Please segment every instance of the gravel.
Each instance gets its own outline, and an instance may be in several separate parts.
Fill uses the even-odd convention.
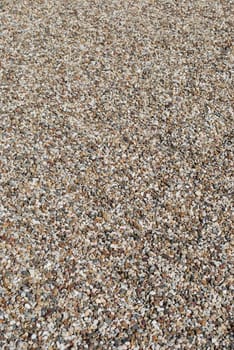
[[[181,349],[208,350],[233,349],[233,234],[232,230],[233,138],[233,1],[144,0],[128,1],[118,0],[20,1],[2,0],[0,4],[0,268],[0,349],[89,349],[148,350]]]

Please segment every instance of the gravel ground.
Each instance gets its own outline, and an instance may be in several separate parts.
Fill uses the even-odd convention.
[[[234,18],[233,1],[181,0],[141,0],[129,1],[123,0],[19,1],[3,0],[0,4],[0,304],[0,349],[30,349],[147,350],[174,349],[214,350],[233,349],[232,317],[233,275],[231,271],[233,247],[232,223],[233,167],[233,85],[232,74],[234,53],[232,48]]]

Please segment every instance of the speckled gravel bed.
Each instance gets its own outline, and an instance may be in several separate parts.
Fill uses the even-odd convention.
[[[214,350],[233,349],[233,273],[232,201],[233,191],[233,62],[233,1],[114,0],[18,1],[2,0],[0,7],[0,349],[31,349],[146,350],[175,349]]]

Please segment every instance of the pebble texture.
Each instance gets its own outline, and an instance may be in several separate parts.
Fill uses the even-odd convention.
[[[0,348],[4,349],[159,350],[170,349],[217,350],[233,349],[232,319],[233,265],[232,204],[233,186],[233,79],[233,1],[227,0],[154,0],[68,0],[4,1],[0,2],[0,284]]]

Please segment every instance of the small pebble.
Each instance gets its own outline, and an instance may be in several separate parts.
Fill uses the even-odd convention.
[[[175,1],[127,0],[38,1],[0,1],[0,40],[0,302],[0,349],[68,349],[107,350],[231,349],[233,345],[231,326],[233,303],[232,287],[233,223],[232,211],[233,183],[233,60],[233,21],[231,1]]]

